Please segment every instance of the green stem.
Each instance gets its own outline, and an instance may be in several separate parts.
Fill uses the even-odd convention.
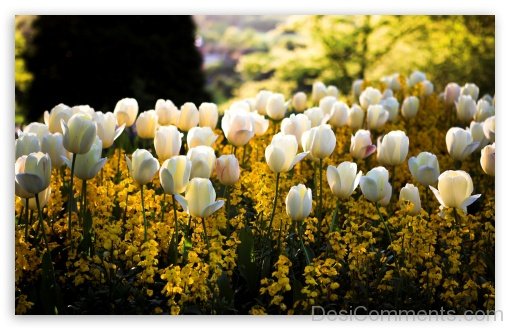
[[[340,203],[340,201],[337,201],[335,209],[333,216],[333,217],[329,230],[329,232],[333,232],[334,231],[336,226],[337,226],[338,220],[338,215]]]
[[[243,146],[243,151],[241,163],[241,167],[244,167],[245,161],[246,150],[248,146],[248,144],[247,144]]]
[[[268,238],[270,242],[272,238],[272,226],[274,218],[277,203],[278,195],[279,183],[280,173],[277,173],[276,175],[276,179],[275,196],[273,201],[273,205],[272,212],[269,224],[268,233]]]
[[[176,203],[174,195],[172,193],[172,201],[174,217],[174,225],[175,227],[174,232],[175,242],[177,245],[178,229],[178,221],[177,214]]]
[[[226,200],[225,213],[226,215],[227,225],[230,219],[229,217],[230,203],[230,199],[228,195],[230,192],[229,186],[225,186],[224,193],[224,197]]]
[[[51,261],[51,250],[50,250],[46,234],[44,221],[40,204],[38,193],[36,193],[35,196],[37,208],[39,216],[39,222],[42,227],[43,240],[45,245],[46,252],[49,256]],[[56,289],[56,284],[54,271],[53,264],[54,263],[50,262],[51,266],[51,275],[53,283]]]
[[[144,244],[147,240],[147,221],[145,213],[144,198],[144,185],[141,185],[141,198],[142,210],[144,225]]]
[[[119,179],[120,167],[121,151],[120,147],[118,147],[118,151],[117,153],[118,157],[117,162],[117,167],[116,176],[117,180]]]
[[[206,226],[205,219],[206,218],[202,217],[202,224],[204,233],[204,237],[205,239],[208,252],[208,256],[210,253],[210,246],[208,237],[207,232]]]
[[[384,226],[390,242],[390,246],[392,245],[393,241],[393,239],[390,231],[388,226],[387,225],[386,221],[382,215],[379,208],[379,204],[377,201],[376,205],[376,209],[379,217]],[[395,261],[396,259],[397,270],[400,277],[400,263],[396,253],[395,254]]]
[[[162,204],[161,215],[160,222],[163,222],[164,218],[164,216],[166,208],[166,194],[164,191],[163,195]]]
[[[25,234],[25,242],[27,241],[28,237],[29,218],[29,198],[25,198]]]
[[[72,206],[74,194],[73,189],[74,170],[76,159],[76,155],[77,154],[73,153],[72,158],[71,172],[70,183],[68,201],[68,236],[72,249],[72,222],[71,220]]]
[[[83,226],[83,221],[85,216],[86,204],[86,196],[87,182],[86,180],[82,180],[82,186],[81,203],[80,207],[81,219],[81,223]]]
[[[322,157],[319,161],[319,191],[320,195],[319,200],[319,212],[318,217],[321,221],[321,225],[319,228],[320,231],[322,227],[322,222],[323,218],[322,216],[323,212],[322,208],[323,203],[322,182],[322,173],[323,161]]]
[[[301,246],[303,250],[307,264],[308,265],[311,263],[311,259],[305,247],[304,242],[304,235],[303,230],[304,220],[301,224],[298,225],[299,231],[299,239],[301,243]]]

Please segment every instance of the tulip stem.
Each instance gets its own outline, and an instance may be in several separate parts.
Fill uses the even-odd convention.
[[[27,241],[28,237],[29,218],[29,198],[25,198],[25,241]]]
[[[379,208],[379,204],[380,203],[376,202],[376,209],[379,217],[384,226],[390,242],[390,246],[392,245],[393,241],[391,233],[388,226],[387,225],[386,221],[382,215]],[[401,277],[400,272],[400,264],[398,256],[397,258],[397,254],[395,251],[395,257],[397,269],[399,276],[400,277]]]
[[[46,234],[44,221],[41,208],[40,206],[39,195],[38,193],[35,194],[36,204],[39,216],[39,222],[42,227],[42,231],[44,243],[45,244],[46,252],[47,253],[50,260],[51,267],[50,272],[52,282],[54,289],[58,288],[56,283],[54,270],[53,263],[51,260],[51,250],[50,250]]]
[[[144,244],[147,240],[147,221],[145,213],[144,198],[144,185],[141,185],[141,196],[142,212],[144,224]]]
[[[87,208],[87,201],[86,203],[87,195],[86,197],[87,191],[87,180],[82,180],[82,184],[81,207],[81,216],[82,226],[83,224],[83,220],[85,216],[86,206]]]
[[[299,231],[299,238],[307,264],[308,266],[311,262],[311,259],[307,250],[304,244],[304,238],[303,229],[304,221],[302,223],[298,225]]]
[[[234,156],[235,158],[236,154],[236,148],[237,150],[236,146],[232,145],[232,153]]]
[[[172,193],[172,201],[174,217],[174,224],[175,228],[174,230],[175,244],[177,244],[178,232],[178,220],[177,216],[176,203],[174,195]]]
[[[319,242],[322,237],[323,216],[322,217],[323,212],[322,208],[323,206],[322,201],[323,197],[322,188],[322,172],[323,158],[319,159],[319,192],[320,196],[318,196],[319,202],[318,212],[317,217],[319,221],[318,236],[319,240]]]
[[[205,219],[206,218],[202,217],[202,223],[204,234],[204,238],[206,243],[208,254],[209,256],[210,250],[210,246],[208,237],[207,232],[206,226]]]
[[[273,206],[270,221],[269,223],[268,234],[269,241],[271,241],[272,237],[272,226],[274,218],[276,207],[278,195],[279,183],[280,173],[277,173],[276,175],[276,179],[275,196],[273,202]]]
[[[70,183],[68,201],[68,236],[70,243],[72,249],[72,222],[71,217],[73,200],[74,196],[73,188],[74,176],[74,171],[76,159],[76,153],[73,153],[72,158],[71,170]]]

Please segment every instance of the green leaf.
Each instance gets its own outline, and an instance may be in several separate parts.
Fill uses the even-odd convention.
[[[238,255],[238,267],[241,275],[246,281],[248,285],[249,290],[255,292],[257,287],[258,279],[257,272],[258,274],[256,265],[254,261],[254,240],[252,232],[249,228],[246,227],[241,230],[239,237],[241,242],[238,247],[237,251]]]

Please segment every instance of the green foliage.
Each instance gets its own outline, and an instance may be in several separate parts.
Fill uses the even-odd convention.
[[[344,93],[348,92],[354,79],[361,78],[372,80],[397,72],[407,75],[416,69],[426,73],[429,80],[434,81],[437,89],[441,89],[450,81],[477,83],[483,93],[494,93],[494,67],[495,49],[494,16],[289,16],[287,20],[270,32],[269,52],[255,52],[241,57],[236,69],[248,83],[239,88],[237,97],[251,97],[258,89],[278,86],[280,90],[290,93],[298,90],[309,89],[314,80],[321,80],[325,83],[338,86]]]

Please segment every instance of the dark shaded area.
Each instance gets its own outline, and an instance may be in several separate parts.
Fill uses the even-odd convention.
[[[97,110],[112,111],[120,98],[133,97],[138,101],[141,111],[154,108],[157,98],[171,99],[178,106],[188,101],[199,103],[210,99],[205,90],[205,78],[202,69],[202,57],[195,45],[195,24],[190,16],[40,16],[33,25],[36,34],[33,40],[33,48],[25,55],[27,68],[35,76],[32,84],[20,101],[27,110],[26,119],[30,121],[39,119],[43,112],[62,102],[69,105],[88,104]]]

